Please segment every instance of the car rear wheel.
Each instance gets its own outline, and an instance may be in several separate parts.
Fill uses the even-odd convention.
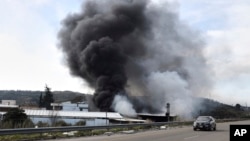
[[[213,131],[214,129],[214,127],[212,125],[210,128],[210,131]]]

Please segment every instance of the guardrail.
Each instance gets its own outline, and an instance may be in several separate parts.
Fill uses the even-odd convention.
[[[21,134],[25,134],[42,133],[57,132],[61,132],[78,131],[89,130],[100,129],[104,129],[121,128],[129,128],[139,126],[154,126],[171,125],[179,125],[184,124],[182,125],[189,123],[190,121],[186,122],[163,122],[145,123],[127,124],[117,124],[101,126],[76,126],[58,127],[50,127],[32,128],[26,128],[8,129],[0,129],[0,135],[6,135]]]
[[[22,134],[26,134],[41,133],[60,132],[79,131],[87,130],[102,129],[122,128],[129,128],[139,126],[164,126],[162,125],[169,126],[188,125],[190,125],[194,122],[192,121],[186,121],[182,122],[162,122],[144,123],[126,124],[114,124],[102,126],[76,126],[58,127],[50,127],[32,128],[26,128],[8,129],[0,129],[0,135],[5,135]],[[240,120],[238,119],[226,119],[222,120],[218,120],[217,122],[226,122]]]

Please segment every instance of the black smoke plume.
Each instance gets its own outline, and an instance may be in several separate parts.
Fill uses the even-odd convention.
[[[89,1],[84,7],[82,13],[68,16],[63,23],[64,27],[59,34],[61,41],[61,46],[66,55],[67,61],[73,75],[79,76],[86,80],[92,87],[96,88],[94,95],[94,103],[103,111],[112,110],[111,107],[115,94],[121,94],[126,95],[125,88],[127,81],[127,76],[125,70],[125,66],[127,61],[130,56],[136,56],[136,53],[140,54],[145,47],[139,37],[143,35],[147,27],[147,23],[144,11],[147,2],[139,1],[138,2],[132,1],[122,1],[118,2],[112,1],[111,6],[105,5],[106,9],[103,9],[97,2]]]
[[[166,102],[170,102],[173,105],[177,105],[183,102],[183,99],[192,106],[194,102],[190,99],[190,95],[198,95],[207,91],[207,86],[209,86],[209,82],[206,75],[207,73],[206,61],[202,55],[202,49],[203,43],[199,36],[199,33],[194,32],[179,20],[178,15],[171,5],[165,1],[158,3],[153,1],[139,0],[107,0],[103,1],[95,0],[91,0],[84,4],[81,12],[69,15],[64,19],[62,28],[59,33],[60,47],[63,51],[69,67],[73,75],[83,78],[95,91],[93,100],[97,107],[102,111],[112,111],[117,109],[114,103],[117,104],[114,100],[129,100],[128,95],[138,95],[131,100],[136,112],[141,112],[164,111]],[[117,94],[128,98],[115,98]],[[183,109],[179,108],[175,111],[183,112]]]

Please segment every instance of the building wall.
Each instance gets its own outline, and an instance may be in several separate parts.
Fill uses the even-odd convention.
[[[6,105],[16,105],[16,100],[3,100],[2,99],[1,104]]]
[[[45,123],[49,123],[47,124],[51,125],[57,121],[63,120],[64,121],[68,124],[75,125],[77,122],[82,121],[86,121],[86,125],[84,126],[99,126],[109,124],[109,120],[103,119],[99,119],[95,118],[91,119],[80,119],[66,118],[54,117],[50,118],[44,117],[30,117],[30,118],[34,124],[36,124],[40,121]]]
[[[81,111],[88,112],[88,104],[86,103],[74,103],[68,102],[65,102],[61,103],[54,103],[50,104],[52,105],[54,110],[70,111]]]
[[[66,103],[62,103],[62,110],[65,111],[83,111],[87,112],[88,110],[88,104],[78,104]]]

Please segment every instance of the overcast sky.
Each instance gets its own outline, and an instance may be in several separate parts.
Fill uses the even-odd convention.
[[[1,0],[0,11],[0,90],[44,90],[45,83],[54,90],[68,90],[86,93],[91,93],[91,91],[81,79],[71,76],[68,69],[64,63],[61,51],[57,47],[57,33],[61,26],[61,21],[67,14],[79,11],[84,0]],[[213,73],[211,77],[213,81],[213,88],[209,97],[228,104],[234,104],[239,103],[243,105],[250,104],[250,73],[250,40],[250,0],[169,0],[175,5],[182,21],[187,24],[193,29],[201,32],[206,43],[206,47],[204,53],[207,62]]]

